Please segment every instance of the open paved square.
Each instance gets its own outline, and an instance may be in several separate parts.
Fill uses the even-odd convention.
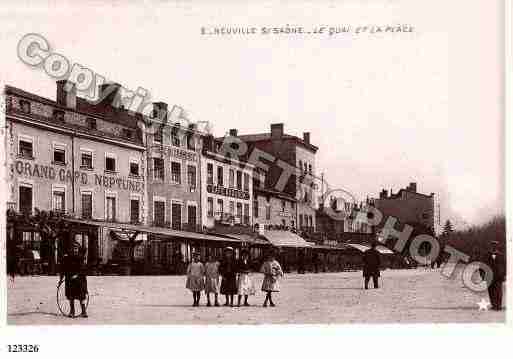
[[[484,297],[487,301],[489,296],[474,293],[463,287],[461,281],[447,279],[437,271],[419,269],[415,270],[387,270],[382,273],[382,286],[378,289],[363,290],[362,272],[287,274],[282,281],[281,292],[275,295],[276,308],[263,308],[264,293],[258,291],[256,296],[250,298],[251,307],[205,307],[206,300],[203,293],[200,307],[192,307],[192,295],[185,287],[185,276],[152,276],[136,277],[110,276],[88,277],[90,297],[89,319],[71,319],[61,316],[56,305],[56,291],[57,277],[17,277],[14,283],[8,281],[8,323],[22,325],[56,324],[259,324],[400,323],[478,323],[505,322],[505,312],[479,311],[478,303]],[[261,284],[263,275],[253,274],[258,289]]]

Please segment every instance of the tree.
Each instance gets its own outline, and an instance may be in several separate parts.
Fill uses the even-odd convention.
[[[449,236],[453,231],[453,227],[451,222],[449,221],[451,220],[446,220],[442,234],[444,236]]]

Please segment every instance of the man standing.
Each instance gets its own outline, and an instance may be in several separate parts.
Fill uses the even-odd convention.
[[[505,258],[503,254],[498,251],[498,241],[491,241],[491,249],[486,258],[485,263],[489,266],[493,273],[493,277],[490,282],[488,287],[488,291],[492,308],[492,309],[497,311],[501,310],[502,304],[503,290],[502,286],[506,276],[506,267]]]
[[[363,276],[365,280],[365,289],[368,289],[368,284],[371,277],[373,278],[373,284],[374,288],[379,288],[378,281],[380,274],[380,258],[379,253],[376,249],[376,243],[373,241],[371,244],[371,248],[365,251],[363,255]]]

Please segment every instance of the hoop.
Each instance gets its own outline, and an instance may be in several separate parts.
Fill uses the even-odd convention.
[[[64,281],[61,281],[58,286],[57,289],[56,302],[57,300],[57,306],[60,312],[63,316],[69,316],[70,311],[70,307],[69,302],[65,295],[65,286]],[[86,297],[84,301],[85,306],[87,310],[89,303],[89,295],[86,291]],[[74,318],[79,316],[80,314],[75,313]]]

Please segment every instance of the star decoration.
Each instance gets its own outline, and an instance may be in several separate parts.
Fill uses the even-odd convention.
[[[477,303],[477,304],[479,307],[479,311],[488,311],[488,307],[490,306],[490,302],[488,301],[484,298],[482,298],[480,302]]]

